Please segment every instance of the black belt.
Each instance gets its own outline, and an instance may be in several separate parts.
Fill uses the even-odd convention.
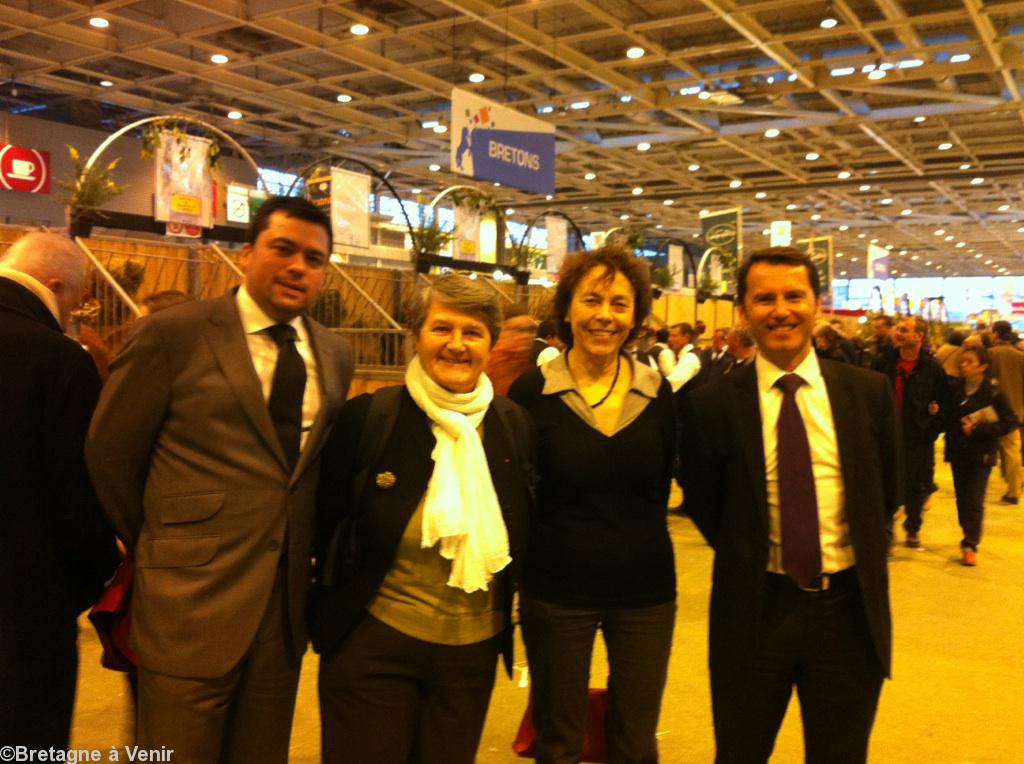
[[[856,569],[855,565],[834,573],[822,573],[815,577],[807,587],[800,587],[794,580],[787,575],[770,572],[767,575],[767,583],[779,586],[788,586],[804,592],[813,593],[825,592],[834,589],[847,587],[856,583]]]

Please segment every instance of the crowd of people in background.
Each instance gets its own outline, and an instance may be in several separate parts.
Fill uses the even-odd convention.
[[[3,459],[7,495],[3,516],[0,742],[67,748],[75,683],[77,614],[93,602],[119,562],[114,541],[134,564],[131,649],[137,658],[137,741],[142,748],[174,748],[174,762],[286,762],[301,660],[309,639],[319,653],[323,761],[470,763],[475,757],[499,660],[512,672],[515,593],[530,670],[534,758],[545,763],[579,761],[586,724],[592,646],[599,630],[608,649],[608,760],[641,764],[658,761],[656,731],[676,620],[675,560],[665,514],[673,479],[683,486],[686,511],[715,553],[711,603],[710,678],[718,762],[767,762],[794,687],[801,705],[808,762],[863,762],[892,648],[886,561],[894,542],[921,549],[924,510],[935,488],[934,442],[943,433],[956,496],[962,565],[977,565],[989,472],[1000,464],[1006,506],[1020,502],[1024,349],[1008,321],[952,332],[933,353],[929,325],[917,316],[873,315],[864,340],[840,318],[821,319],[821,283],[807,255],[784,247],[750,253],[737,273],[739,324],[707,330],[702,321],[652,325],[650,270],[625,247],[609,245],[566,258],[548,318],[538,323],[523,305],[502,311],[494,291],[454,273],[436,278],[408,311],[415,350],[402,384],[346,400],[354,364],[347,342],[309,318],[331,249],[331,221],[304,199],[274,198],[259,208],[243,251],[241,288],[209,301],[167,291],[143,300],[145,318],[115,338],[117,356],[106,366],[62,334],[86,285],[86,262],[74,245],[51,234],[29,234],[0,258]],[[902,541],[893,525],[903,504]],[[32,593],[18,582],[32,569]]]

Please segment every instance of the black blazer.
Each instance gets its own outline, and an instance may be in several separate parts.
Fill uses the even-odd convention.
[[[682,402],[682,478],[687,511],[715,551],[710,621],[710,663],[713,674],[728,681],[729,672],[742,672],[753,649],[754,627],[759,616],[769,554],[769,518],[761,419],[755,364],[736,368],[718,383],[696,390]],[[877,657],[886,673],[890,672],[891,632],[887,577],[888,523],[900,502],[901,463],[898,425],[891,388],[882,375],[846,364],[824,360],[819,361],[830,399],[843,472],[846,514],[855,553],[858,579]]]
[[[946,423],[945,460],[959,464],[980,466],[994,463],[999,439],[1020,425],[1005,398],[991,380],[985,378],[980,386],[971,396],[965,396],[965,379],[956,379],[952,383],[950,412]],[[998,421],[978,423],[969,435],[964,434],[961,421],[964,417],[991,405],[998,416]]]
[[[315,550],[318,572],[310,629],[314,649],[325,656],[335,651],[360,621],[393,563],[402,534],[427,489],[434,465],[431,455],[436,442],[426,415],[403,389],[394,426],[378,458],[370,465],[358,451],[363,428],[367,420],[372,396],[366,393],[348,402],[342,410],[323,452]],[[524,546],[532,494],[533,439],[528,418],[519,406],[497,395],[483,420],[485,453],[509,535],[511,566],[501,573],[512,578],[505,586],[508,623],[501,640],[507,670],[511,675],[513,639],[512,608],[513,584],[518,584],[520,560]],[[375,477],[387,471],[396,477],[392,487],[381,487]],[[353,491],[360,493],[354,502]]]

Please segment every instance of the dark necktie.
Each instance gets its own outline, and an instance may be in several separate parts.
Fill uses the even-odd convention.
[[[302,406],[307,374],[305,364],[295,345],[297,334],[293,326],[275,323],[264,331],[278,344],[278,356],[273,377],[268,407],[274,427],[290,468],[294,470],[300,451],[302,424]]]
[[[785,374],[775,384],[784,394],[778,421],[777,438],[777,455],[782,554],[784,571],[802,587],[809,587],[821,570],[821,555],[816,493],[809,443],[804,423],[796,402],[795,393],[806,382],[796,374]]]

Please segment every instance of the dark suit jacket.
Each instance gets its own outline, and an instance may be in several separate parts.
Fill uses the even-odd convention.
[[[0,531],[0,707],[0,743],[19,743],[39,747],[67,744],[71,708],[55,709],[56,697],[49,708],[66,719],[41,719],[38,706],[25,699],[45,697],[50,682],[76,670],[76,615],[93,603],[119,560],[112,531],[103,518],[87,474],[83,454],[85,435],[99,392],[100,380],[90,355],[63,333],[53,316],[34,293],[12,280],[0,278]]]
[[[135,556],[136,574],[132,605],[132,645],[145,669],[174,676],[209,678],[221,676],[237,665],[251,644],[267,604],[280,564],[285,566],[288,629],[297,658],[305,650],[307,602],[320,449],[347,394],[353,363],[347,342],[308,318],[305,322],[317,362],[322,404],[293,472],[278,441],[246,341],[233,293],[217,299],[183,304],[143,319],[113,364],[90,433],[87,451],[88,465],[108,518]]]
[[[715,385],[700,388],[683,402],[682,444],[683,482],[687,510],[715,552],[710,622],[710,661],[713,675],[726,681],[731,672],[742,672],[751,653],[764,588],[769,551],[769,521],[764,451],[755,364],[737,368]],[[884,376],[849,365],[822,360],[820,364],[830,398],[843,473],[846,515],[855,552],[857,574],[874,646],[883,670],[890,672],[891,638],[887,567],[888,535],[886,525],[899,504],[901,471],[898,426],[891,390]]]
[[[370,406],[371,394],[359,396],[346,405],[324,451],[316,545],[320,581],[316,589],[311,631],[314,648],[323,655],[335,651],[361,619],[392,565],[403,532],[424,495],[435,465],[430,456],[436,443],[427,417],[403,388],[397,419],[380,455],[371,465],[357,451]],[[511,570],[503,571],[508,619],[502,646],[507,668],[511,670],[512,648],[512,595],[525,542],[532,491],[533,438],[525,412],[509,400],[497,395],[483,421],[483,444],[509,536]],[[397,479],[392,487],[378,486],[374,476],[389,471]],[[352,494],[361,488],[358,498]]]

